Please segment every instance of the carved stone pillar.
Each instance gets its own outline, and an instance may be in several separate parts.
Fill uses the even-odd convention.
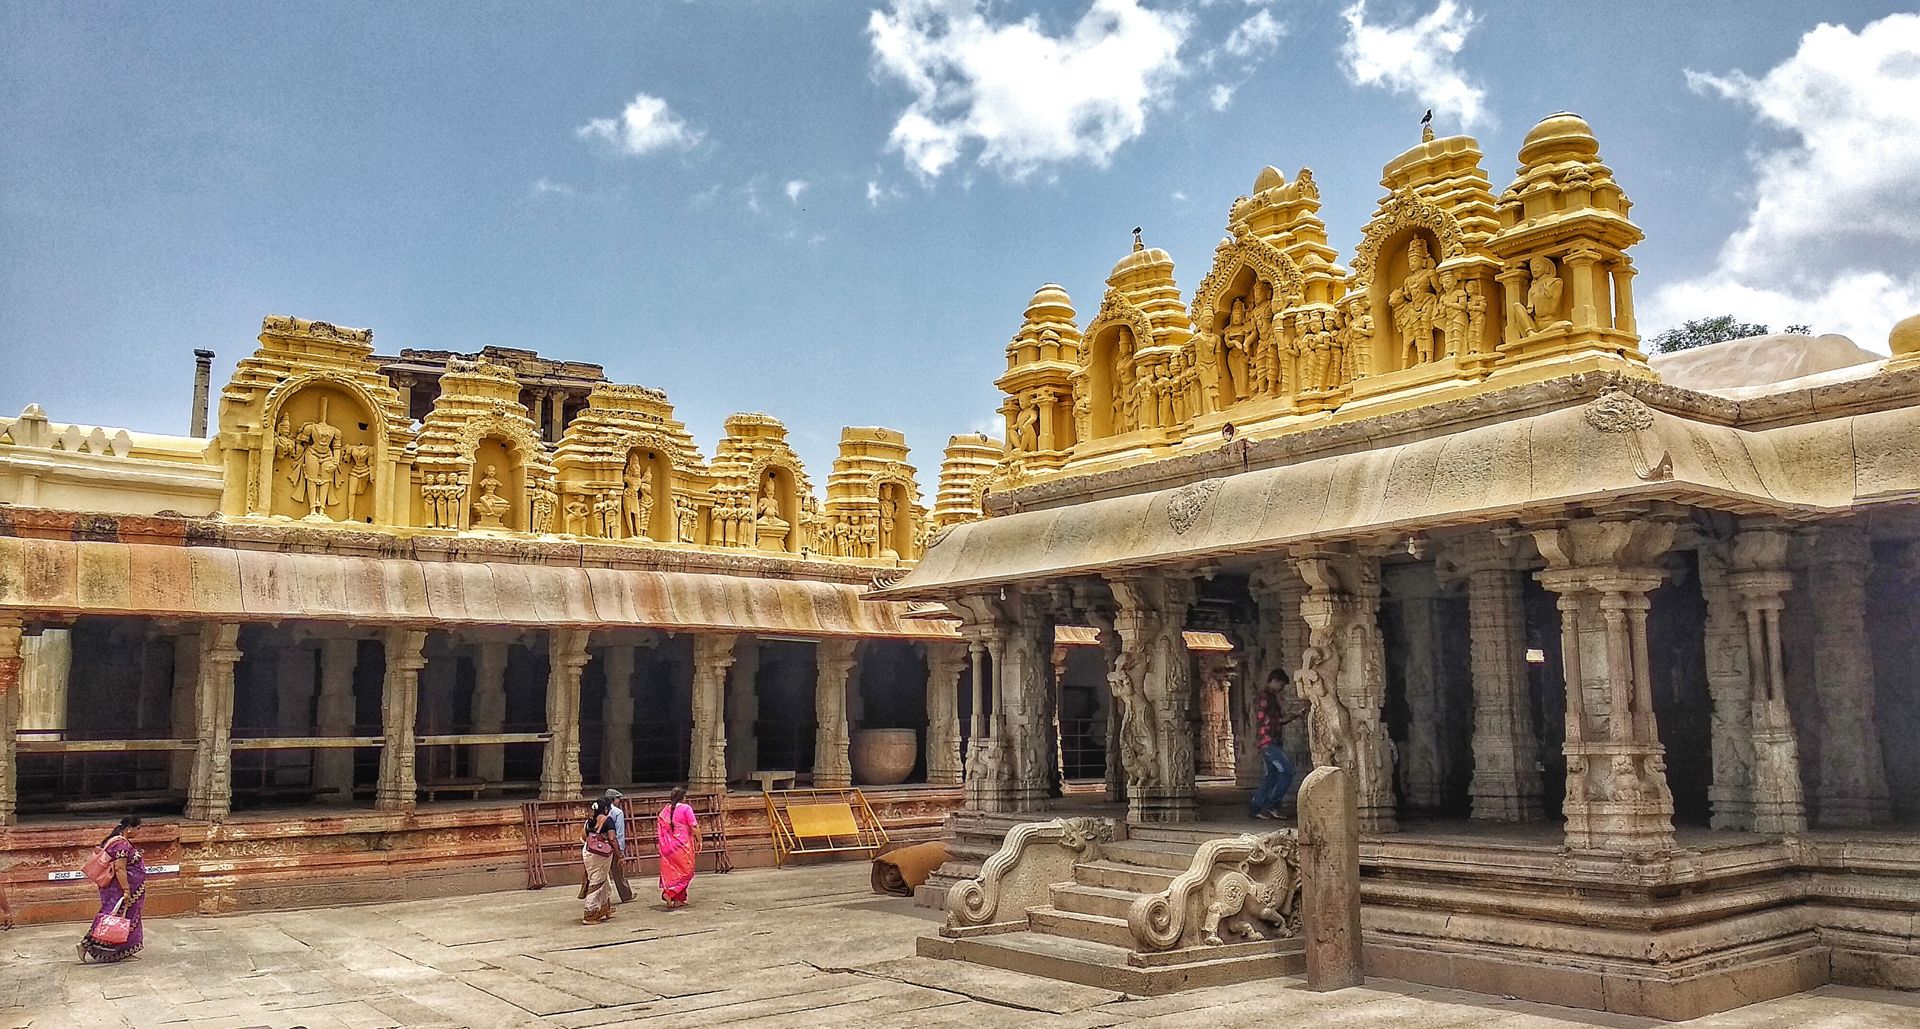
[[[506,676],[509,644],[502,642],[478,642],[473,645],[475,680],[471,703],[470,722],[475,733],[499,733],[504,731],[506,708]],[[504,780],[504,744],[482,744],[473,748],[473,775],[493,783]]]
[[[199,673],[200,639],[199,626],[195,626],[174,636],[174,668],[170,715],[171,735],[174,739],[189,740],[196,738],[196,709]],[[195,756],[190,752],[176,752],[170,755],[169,774],[169,788],[185,793],[190,788]]]
[[[1703,543],[1697,550],[1701,591],[1707,608],[1703,634],[1707,681],[1712,704],[1711,739],[1713,777],[1709,790],[1711,828],[1750,832],[1753,824],[1752,791],[1752,698],[1745,619],[1738,594],[1729,583],[1732,543],[1712,541]]]
[[[588,660],[589,631],[574,629],[554,629],[549,632],[549,674],[546,697],[547,730],[552,735],[544,750],[539,795],[542,800],[572,799],[581,796],[583,785],[580,763],[580,676]]]
[[[1045,670],[1052,633],[1039,599],[1008,588],[1004,601],[988,595],[961,597],[948,606],[962,618],[961,632],[971,642],[983,645],[991,659],[991,723],[984,738],[976,736],[967,758],[968,807],[991,812],[1025,812],[1045,809],[1048,784],[1048,741],[1052,733]],[[975,707],[977,726],[981,708]]]
[[[737,638],[734,634],[700,633],[693,637],[694,666],[691,683],[692,739],[688,788],[696,792],[716,792],[723,789],[727,781],[725,699],[728,672],[734,663]]]
[[[358,641],[348,638],[327,638],[320,641],[319,689],[315,709],[315,726],[318,736],[353,736],[355,714],[353,680],[358,652]],[[353,801],[353,750],[331,748],[314,752],[314,787],[334,791],[318,794],[320,803],[349,804]]]
[[[1192,662],[1184,640],[1185,621],[1195,592],[1190,579],[1152,576],[1110,578],[1109,582],[1119,606],[1114,622],[1122,646],[1117,667],[1109,680],[1122,709],[1122,746],[1128,786],[1128,818],[1145,822],[1178,822],[1195,818],[1195,764],[1192,740],[1196,686],[1191,671]]]
[[[42,628],[38,635],[23,635],[21,647],[22,665],[18,687],[19,695],[17,716],[20,728],[59,734],[67,728],[69,686],[71,677],[72,632],[66,629]],[[173,684],[168,682],[168,701],[171,706]],[[190,721],[190,713],[181,725]],[[45,738],[59,739],[58,734]],[[141,726],[151,724],[142,719]]]
[[[1449,547],[1445,559],[1451,572],[1466,581],[1470,630],[1471,692],[1473,704],[1473,772],[1469,787],[1473,818],[1496,821],[1538,820],[1543,816],[1541,778],[1537,769],[1539,745],[1533,727],[1528,675],[1525,660],[1526,641],[1522,578],[1515,559],[1515,537],[1503,528],[1468,538]]]
[[[1104,787],[1107,801],[1111,803],[1125,802],[1126,797],[1126,772],[1123,759],[1124,741],[1123,702],[1113,695],[1114,674],[1119,666],[1120,640],[1110,615],[1099,611],[1089,612],[1089,619],[1097,630],[1108,688],[1104,695],[1105,723]]]
[[[437,640],[420,673],[419,725],[421,735],[432,736],[451,733],[453,723],[453,695],[457,670],[454,657],[442,638]],[[416,773],[430,780],[452,777],[454,753],[450,747],[436,746],[425,751],[424,760],[416,763]]]
[[[1632,334],[1637,332],[1632,290],[1632,283],[1636,270],[1630,259],[1623,255],[1609,263],[1613,287],[1614,312],[1614,327],[1623,333]]]
[[[568,393],[563,389],[553,389],[549,395],[549,402],[551,406],[551,441],[558,443],[564,434],[565,425],[564,408]]]
[[[1368,832],[1391,832],[1397,828],[1394,792],[1394,754],[1384,726],[1385,677],[1384,644],[1377,617],[1381,590],[1378,559],[1342,550],[1304,549],[1296,553],[1292,562],[1308,589],[1301,602],[1301,615],[1309,630],[1295,686],[1310,706],[1309,725],[1314,765],[1333,764],[1353,768],[1360,828]]]
[[[1665,577],[1660,563],[1676,532],[1671,523],[1648,519],[1642,511],[1614,515],[1578,519],[1558,526],[1532,532],[1548,567],[1536,576],[1546,588],[1558,594],[1562,621],[1562,658],[1566,680],[1566,846],[1576,849],[1604,849],[1640,853],[1672,850],[1674,846],[1671,796],[1653,710],[1646,630],[1648,595]]]
[[[415,727],[417,722],[419,673],[426,663],[424,652],[427,632],[397,627],[383,630],[381,636],[385,660],[381,702],[383,742],[376,788],[376,806],[382,810],[411,811],[415,808],[417,790],[416,769],[417,751]]]
[[[188,819],[216,822],[225,820],[231,808],[231,734],[234,694],[234,667],[242,656],[238,645],[239,625],[230,623],[220,624],[204,624],[198,634],[197,674],[194,686],[193,760],[185,812]]]
[[[1599,326],[1599,315],[1597,303],[1597,291],[1599,276],[1598,264],[1602,255],[1597,251],[1590,248],[1583,248],[1570,253],[1565,259],[1572,283],[1572,299],[1570,317],[1575,329],[1590,329]]]
[[[1814,807],[1818,827],[1844,828],[1882,825],[1891,820],[1891,808],[1874,708],[1874,679],[1865,626],[1866,580],[1873,559],[1866,535],[1859,527],[1841,524],[1820,528],[1814,544],[1807,576],[1814,630],[1812,662],[1821,723],[1818,783]]]
[[[756,727],[759,712],[758,679],[760,664],[759,642],[756,636],[743,634],[737,637],[734,647],[733,663],[727,682],[726,719],[727,759],[728,781],[746,782],[758,767],[758,745]]]
[[[849,731],[847,716],[847,691],[857,663],[858,640],[845,638],[822,639],[816,646],[816,679],[815,684],[816,736],[813,786],[820,788],[843,788],[851,785],[851,767],[848,753]]]
[[[632,782],[635,647],[629,644],[605,646],[601,652],[605,684],[602,715],[603,732],[600,750],[599,778],[602,783],[611,786],[625,786]]]
[[[13,824],[17,815],[17,797],[16,734],[19,724],[22,666],[22,626],[17,619],[0,620],[0,826]]]
[[[966,647],[954,644],[928,643],[925,647],[927,673],[926,696],[927,723],[925,763],[927,783],[931,785],[956,786],[963,782],[957,702],[958,681],[966,666]]]
[[[1516,264],[1502,271],[1497,277],[1502,287],[1503,297],[1499,311],[1510,311],[1514,306],[1522,303],[1528,277],[1528,273],[1524,265]],[[1522,328],[1515,320],[1502,317],[1497,319],[1503,327],[1504,344],[1512,344],[1519,340]]]
[[[527,412],[538,428],[543,438],[548,442],[557,442],[551,434],[551,422],[548,411],[548,402],[549,390],[541,387],[533,387],[528,390],[532,401]]]
[[[1769,834],[1797,833],[1807,829],[1797,739],[1787,703],[1781,616],[1793,580],[1786,567],[1789,535],[1783,528],[1744,529],[1733,538],[1732,571],[1726,579],[1737,596],[1744,627],[1751,738],[1747,751],[1751,756],[1750,795],[1751,831]]]
[[[1399,754],[1398,767],[1403,803],[1415,808],[1434,810],[1444,804],[1446,782],[1450,772],[1445,735],[1449,706],[1441,647],[1445,631],[1440,606],[1441,589],[1430,564],[1396,566],[1387,572],[1386,601],[1397,606],[1402,637],[1404,698],[1408,711],[1406,744]]]

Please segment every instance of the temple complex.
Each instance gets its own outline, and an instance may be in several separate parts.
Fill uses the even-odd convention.
[[[206,438],[56,423],[35,405],[0,426],[0,822],[24,918],[71,916],[72,895],[32,887],[82,854],[104,813],[140,812],[167,841],[148,848],[149,861],[182,865],[153,899],[161,911],[338,900],[377,891],[526,886],[522,801],[681,785],[729,799],[734,862],[771,860],[756,771],[822,787],[862,785],[880,820],[902,836],[931,833],[958,802],[966,645],[946,618],[912,617],[908,604],[860,599],[875,578],[912,565],[933,527],[978,517],[978,486],[1003,454],[985,437],[955,437],[930,512],[900,432],[849,427],[821,489],[800,464],[778,419],[758,412],[732,415],[711,455],[702,452],[661,391],[607,381],[601,368],[504,348],[375,356],[371,331],[274,315],[223,389]],[[867,747],[867,735],[905,732],[907,750]]]
[[[1038,288],[1006,353],[1006,459],[980,482],[986,518],[938,528],[918,566],[868,598],[944,606],[976,655],[972,710],[989,712],[966,748],[966,811],[952,819],[955,859],[934,879],[951,915],[928,952],[1148,992],[1169,960],[1218,982],[1231,957],[1264,976],[1286,955],[1260,942],[1301,932],[1286,891],[1293,835],[1246,836],[1245,792],[1261,778],[1253,725],[1255,691],[1278,669],[1309,711],[1286,743],[1298,768],[1338,765],[1352,785],[1368,973],[1641,1015],[1688,1017],[1829,982],[1920,987],[1920,782],[1910,741],[1920,726],[1920,317],[1893,327],[1888,359],[1835,337],[1760,337],[1649,360],[1635,321],[1632,205],[1585,120],[1562,112],[1527,133],[1511,183],[1495,188],[1475,139],[1431,135],[1383,166],[1379,204],[1344,266],[1327,239],[1314,175],[1266,168],[1229,208],[1225,233],[1191,298],[1176,286],[1173,257],[1136,236],[1086,318],[1058,284]],[[1102,793],[1048,797],[1061,675],[1047,657],[1067,635],[1083,640],[1111,692]],[[1229,654],[1196,653],[1195,631],[1230,640]],[[1180,919],[1211,911],[1204,941]],[[1251,890],[1269,899],[1228,920]]]

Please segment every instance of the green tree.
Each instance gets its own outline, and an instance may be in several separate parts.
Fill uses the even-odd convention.
[[[1767,334],[1771,330],[1764,324],[1738,322],[1731,314],[1686,321],[1681,327],[1668,329],[1653,337],[1652,342],[1655,350],[1660,353],[1670,353],[1715,343]]]

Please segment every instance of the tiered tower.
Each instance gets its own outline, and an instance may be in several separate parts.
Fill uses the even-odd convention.
[[[1060,285],[1047,282],[1031,297],[1021,328],[1006,348],[1007,372],[994,384],[1009,397],[1001,409],[1005,418],[1008,449],[1022,468],[1058,469],[1077,439],[1072,374],[1078,365],[1082,339],[1070,297]]]

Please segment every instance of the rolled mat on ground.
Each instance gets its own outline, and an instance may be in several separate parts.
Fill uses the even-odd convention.
[[[946,843],[935,841],[893,849],[876,856],[872,864],[872,890],[879,895],[912,896],[916,888],[924,882],[930,874],[947,860],[948,855]]]

